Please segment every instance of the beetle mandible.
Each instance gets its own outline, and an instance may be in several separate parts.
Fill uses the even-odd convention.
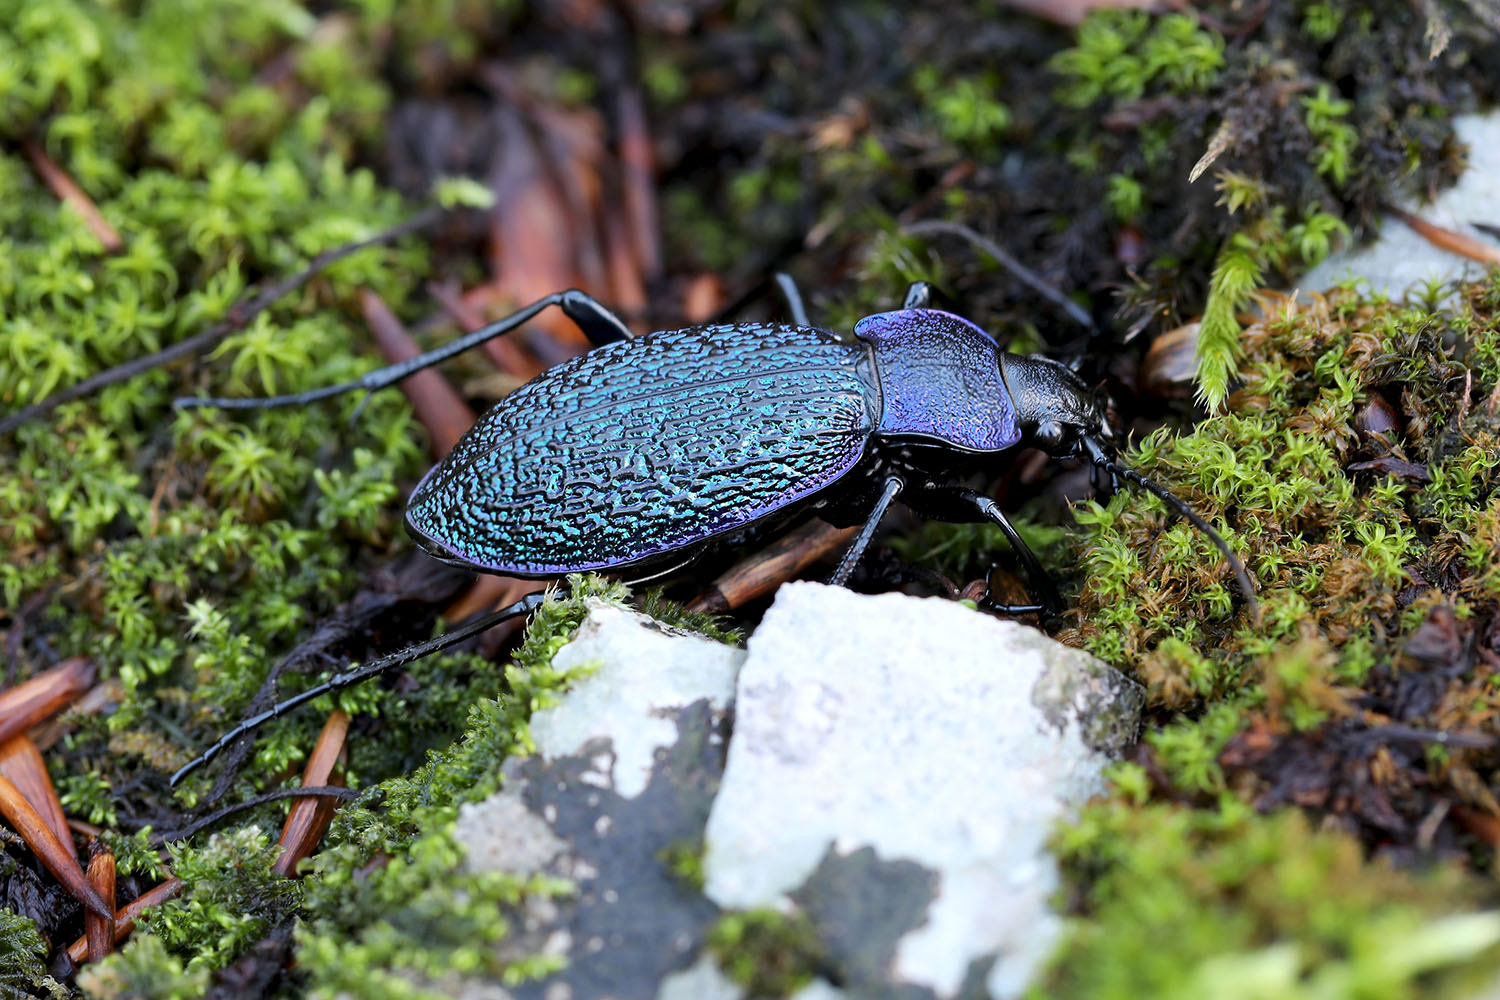
[[[421,481],[408,500],[405,525],[421,547],[441,560],[479,571],[533,579],[597,570],[640,580],[675,569],[712,544],[754,526],[815,514],[836,526],[861,526],[828,582],[845,584],[890,505],[898,499],[925,517],[948,521],[991,521],[1003,529],[1042,604],[991,606],[1003,612],[1056,611],[1060,603],[1052,580],[994,500],[961,482],[1022,444],[1034,445],[1056,458],[1083,456],[1110,479],[1123,477],[1158,494],[1209,536],[1228,559],[1251,606],[1256,600],[1247,574],[1224,540],[1180,499],[1109,457],[1115,437],[1097,398],[1072,371],[1052,359],[1006,353],[992,336],[967,319],[933,307],[930,285],[912,284],[901,309],[864,317],[849,337],[811,325],[791,279],[779,276],[795,322],[710,324],[637,336],[594,297],[573,289],[552,295],[450,344],[342,385],[265,399],[183,398],[177,405],[246,408],[299,404],[355,389],[373,391],[520,326],[546,308],[558,305],[595,345],[589,352],[549,369],[495,404]],[[260,722],[316,696],[454,642],[537,605],[535,595],[487,618],[335,678],[242,724],[173,781]]]

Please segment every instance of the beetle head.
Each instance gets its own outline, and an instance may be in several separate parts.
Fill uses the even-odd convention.
[[[1114,442],[1115,434],[1108,421],[1104,404],[1075,373],[1059,363],[1043,357],[1001,354],[1002,371],[1016,409],[1017,419],[1025,441],[1058,458],[1067,458],[1085,451],[1092,459],[1095,449],[1101,450]]]

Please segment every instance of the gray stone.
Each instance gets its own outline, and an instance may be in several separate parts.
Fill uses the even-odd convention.
[[[668,848],[698,845],[723,767],[729,701],[743,652],[602,602],[594,602],[579,634],[554,657],[553,666],[584,674],[559,704],[532,716],[536,755],[506,762],[504,790],[483,802],[462,806],[455,828],[470,868],[569,878],[578,889],[572,897],[529,901],[501,948],[501,960],[541,954],[563,957],[567,966],[544,981],[507,986],[474,979],[442,992],[467,997],[507,996],[522,1000],[609,997],[625,1000],[654,1000],[663,981],[688,969],[699,957],[706,932],[719,915],[717,907],[674,875],[661,855]]]
[[[1321,291],[1350,276],[1366,281],[1373,290],[1395,297],[1426,282],[1481,278],[1486,271],[1485,265],[1441,249],[1393,217],[1384,220],[1379,237],[1369,246],[1330,256],[1298,282],[1303,291]],[[1488,245],[1496,245],[1495,238],[1474,228],[1472,222],[1500,225],[1500,113],[1491,112],[1483,115],[1466,115],[1453,119],[1457,138],[1468,145],[1468,167],[1458,182],[1429,204],[1405,203],[1403,209],[1439,226],[1462,233]]]
[[[980,614],[953,602],[891,594],[871,597],[810,583],[784,585],[752,640],[741,675],[727,769],[707,827],[706,894],[722,908],[800,905],[809,914],[851,994],[862,996],[1014,996],[1022,991],[1055,942],[1061,925],[1047,904],[1059,881],[1045,844],[1059,818],[1101,788],[1106,754],[1132,740],[1142,697],[1138,688],[1103,664],[1023,626]]]
[[[733,697],[735,678],[745,653],[690,632],[673,629],[642,615],[597,600],[590,603],[589,615],[575,637],[552,660],[555,669],[587,672],[560,705],[534,713],[530,729],[541,757],[575,756],[589,740],[607,740],[614,754],[606,780],[619,795],[632,798],[644,789],[652,769],[654,752],[672,746],[678,738],[672,716],[680,708],[703,699],[717,712],[726,708]]]

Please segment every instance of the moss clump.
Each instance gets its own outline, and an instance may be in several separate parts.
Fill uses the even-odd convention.
[[[502,956],[496,946],[507,937],[525,902],[570,893],[571,883],[539,876],[525,878],[498,872],[465,871],[463,850],[452,838],[452,823],[430,826],[416,841],[399,846],[396,856],[379,855],[376,865],[356,877],[319,857],[316,867],[318,883],[308,921],[298,931],[299,970],[307,975],[314,995],[445,997],[453,995],[454,980],[477,974],[511,983],[541,976],[560,968],[561,958]]]
[[[141,923],[173,954],[187,956],[185,969],[211,971],[227,965],[295,911],[302,897],[302,884],[276,874],[271,868],[282,850],[267,831],[250,825],[225,834],[213,835],[201,848],[181,843],[172,850],[174,871],[185,883],[183,894],[143,913]]]
[[[47,973],[46,962],[48,954],[47,944],[31,919],[0,908],[0,996],[6,1000],[27,998],[43,993],[55,997],[64,997],[68,992]],[[8,864],[15,864],[7,857],[0,854],[0,872],[4,872]]]
[[[664,867],[676,878],[695,891],[702,892],[706,882],[705,859],[705,844],[700,838],[670,844],[660,850],[657,856]]]
[[[1035,996],[1101,998],[1173,997],[1396,998],[1433,995],[1437,974],[1485,956],[1499,958],[1500,915],[1462,912],[1477,902],[1478,891],[1454,865],[1415,875],[1365,858],[1361,844],[1343,833],[1314,830],[1299,812],[1261,816],[1231,796],[1216,808],[1198,809],[1117,798],[1087,806],[1077,825],[1058,835],[1059,856],[1073,878],[1088,887],[1077,905],[1082,917]],[[1143,789],[1149,785],[1143,772],[1117,772],[1117,787]]]
[[[117,952],[101,963],[85,968],[79,975],[78,984],[89,996],[104,1000],[131,1000],[148,997],[154,1000],[194,1000],[206,994],[210,984],[210,971],[206,968],[189,969],[181,957],[168,951],[161,940],[153,935],[137,933]]]
[[[1500,602],[1494,569],[1500,481],[1500,276],[1468,287],[1451,313],[1420,302],[1373,301],[1344,288],[1306,305],[1267,296],[1266,318],[1245,330],[1245,359],[1226,411],[1177,436],[1161,431],[1138,443],[1128,460],[1217,521],[1259,584],[1263,620],[1245,615],[1213,547],[1152,497],[1129,493],[1079,507],[1080,624],[1060,636],[1136,673],[1145,684],[1153,720],[1137,762],[1115,770],[1115,798],[1087,809],[1079,827],[1059,834],[1081,915],[1047,986],[1058,995],[1218,995],[1238,976],[1260,984],[1258,995],[1416,995],[1435,969],[1495,961],[1500,922],[1464,913],[1494,898],[1457,863],[1493,864],[1493,842],[1467,817],[1495,810],[1500,716],[1495,660],[1472,645],[1491,642]],[[1434,854],[1448,861],[1427,874],[1392,867]],[[1318,820],[1276,808],[1306,807]]]
[[[726,913],[709,931],[706,944],[722,970],[753,998],[787,998],[811,982],[822,961],[822,950],[810,921],[799,911],[789,914],[768,908]]]

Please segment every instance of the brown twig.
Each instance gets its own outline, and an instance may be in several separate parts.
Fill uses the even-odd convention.
[[[85,657],[74,657],[16,686],[0,692],[0,745],[25,731],[73,702],[93,685],[96,672],[92,661]]]
[[[123,942],[134,929],[135,919],[145,910],[174,898],[181,893],[185,885],[181,879],[173,876],[113,913],[114,923],[113,943],[117,945]],[[77,939],[68,949],[68,955],[76,963],[82,963],[88,956],[88,942],[86,936]]]
[[[1387,205],[1386,210],[1429,242],[1440,249],[1457,254],[1478,262],[1490,265],[1500,265],[1500,249],[1463,234],[1437,225],[1395,206]]]
[[[0,775],[9,780],[38,813],[63,847],[76,858],[77,852],[68,823],[40,752],[29,736],[23,733],[15,736],[0,744]]]
[[[290,811],[278,842],[283,851],[273,865],[273,870],[284,877],[295,873],[298,863],[311,854],[329,825],[338,802],[331,798],[310,796],[297,800]],[[303,787],[327,785],[344,744],[350,721],[349,714],[337,708],[330,715],[308,760],[302,779]]]
[[[930,219],[903,225],[902,232],[913,235],[949,234],[960,237],[987,254],[1013,276],[1059,309],[1083,327],[1091,331],[1096,330],[1096,324],[1088,313],[990,239],[967,226],[946,220]]]
[[[102,961],[112,951],[115,938],[115,898],[116,868],[114,856],[97,840],[90,843],[91,855],[87,871],[89,882],[108,906],[108,914],[100,916],[91,912],[85,914],[85,938],[87,946],[87,957],[90,962]]]
[[[85,908],[104,917],[112,917],[113,911],[89,883],[74,853],[63,846],[39,814],[9,779],[0,775],[0,813],[22,838],[38,859]]]
[[[427,228],[444,217],[446,209],[433,207],[368,239],[348,244],[319,254],[301,271],[232,306],[223,320],[206,330],[152,354],[126,362],[96,374],[39,402],[25,407],[0,420],[0,434],[7,433],[63,404],[88,396],[102,389],[182,358],[203,353],[231,334],[243,328],[261,312],[278,300],[298,289],[334,263],[363,249],[387,243]]]
[[[628,229],[634,245],[636,260],[643,278],[648,282],[659,276],[661,267],[660,238],[655,198],[654,155],[643,102],[639,90],[627,84],[616,91],[615,116],[618,130],[623,206]]]
[[[857,532],[859,527],[836,528],[815,519],[785,536],[769,547],[734,565],[687,605],[691,610],[713,613],[728,611],[766,594],[820,560],[847,547]]]
[[[68,205],[80,214],[90,231],[100,242],[108,254],[119,253],[124,247],[124,239],[105,218],[96,204],[47,154],[40,144],[33,139],[24,139],[20,145],[38,174],[63,204]]]

